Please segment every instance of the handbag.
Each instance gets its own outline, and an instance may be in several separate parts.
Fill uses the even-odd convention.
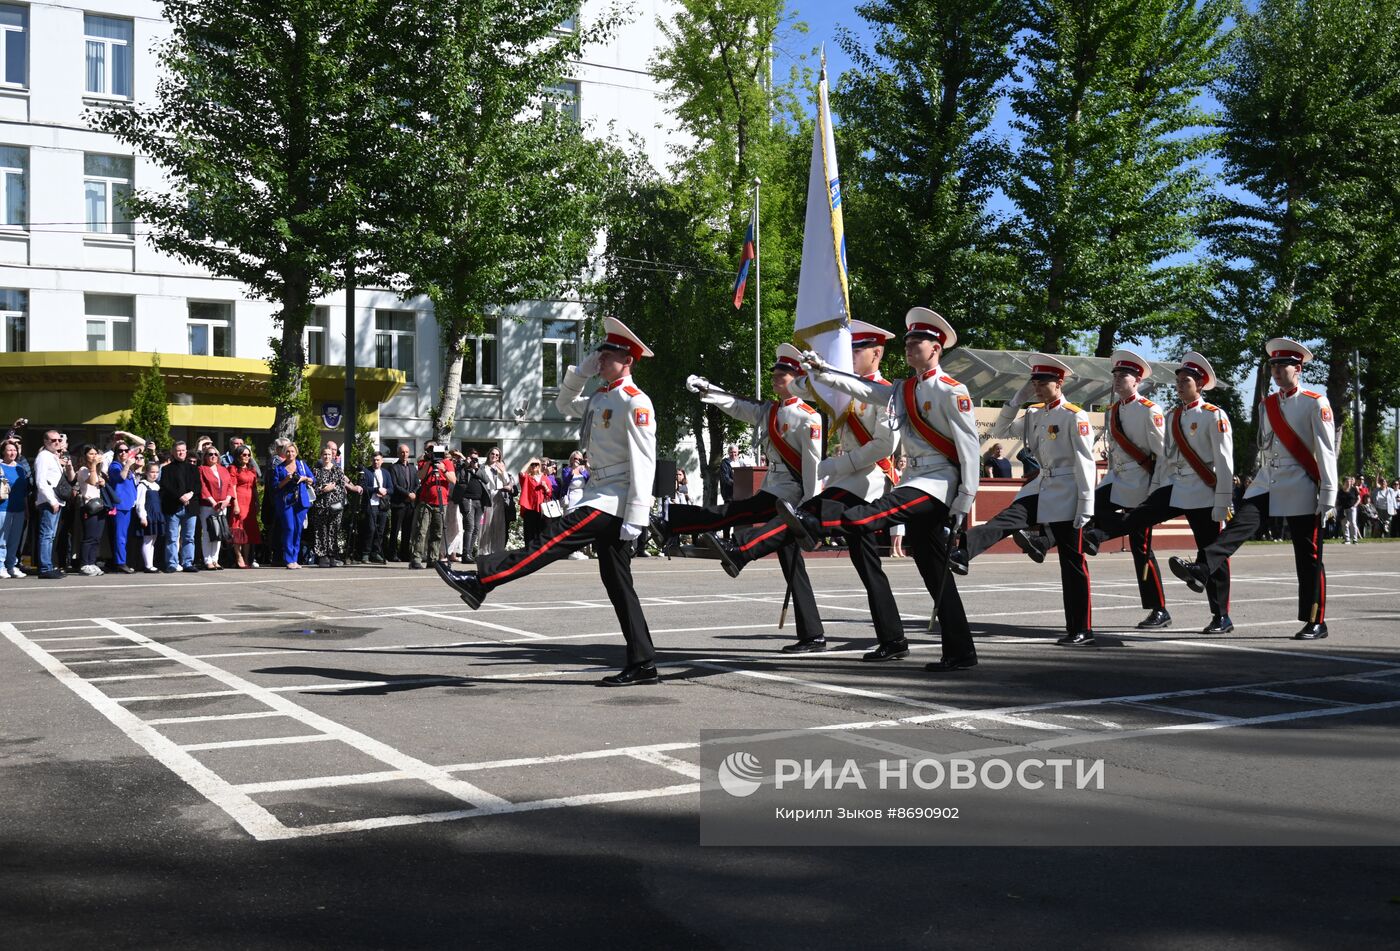
[[[560,518],[565,514],[563,503],[556,499],[549,499],[541,504],[540,512],[543,517],[550,518]]]
[[[90,498],[85,501],[82,506],[82,514],[93,517],[103,514],[109,510],[108,505],[100,498]]]
[[[2,475],[0,475],[0,501],[8,500],[11,492],[11,483]]]
[[[56,498],[62,503],[67,503],[73,499],[75,491],[75,483],[67,478],[66,475],[61,474],[59,479],[53,487],[53,491]]]
[[[506,495],[504,502],[504,508],[505,520],[507,524],[512,523],[517,518],[516,505],[513,499],[510,495]]]

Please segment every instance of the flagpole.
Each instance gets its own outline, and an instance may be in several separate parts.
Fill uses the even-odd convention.
[[[762,369],[761,318],[761,260],[759,255],[761,246],[760,196],[761,178],[755,177],[753,181],[754,206],[753,210],[754,232],[755,325],[755,400],[762,400]],[[759,463],[760,430],[755,426],[753,448],[755,466]]]

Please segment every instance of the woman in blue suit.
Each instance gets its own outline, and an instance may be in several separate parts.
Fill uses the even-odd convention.
[[[285,564],[288,569],[298,569],[302,530],[312,501],[310,487],[313,480],[309,467],[298,459],[298,451],[295,443],[289,442],[282,451],[273,473],[273,483],[281,525]]]

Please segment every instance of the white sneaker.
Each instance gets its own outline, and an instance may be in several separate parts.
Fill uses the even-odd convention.
[[[82,575],[90,577],[94,577],[100,574],[100,570],[94,565],[82,565],[79,570]]]
[[[18,579],[25,578],[26,574],[17,566],[9,570],[12,578]]]

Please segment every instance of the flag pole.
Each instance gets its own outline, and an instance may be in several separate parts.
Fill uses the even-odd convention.
[[[755,325],[755,400],[762,400],[762,369],[761,318],[761,266],[760,251],[761,247],[760,196],[761,178],[755,177],[753,181],[754,206],[753,210],[754,232]],[[760,438],[760,430],[755,426],[753,446],[754,464],[758,465]]]

